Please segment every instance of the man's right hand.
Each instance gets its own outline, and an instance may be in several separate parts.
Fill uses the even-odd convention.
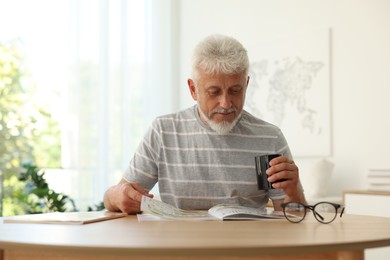
[[[136,214],[141,212],[140,207],[142,195],[144,195],[153,198],[153,195],[148,193],[150,192],[146,190],[138,183],[130,183],[122,178],[118,184],[113,186],[107,190],[104,196],[104,204],[106,209],[110,211],[120,211],[129,214]]]

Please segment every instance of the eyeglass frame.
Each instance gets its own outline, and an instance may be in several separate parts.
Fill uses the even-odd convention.
[[[304,220],[306,216],[307,210],[308,209],[312,211],[314,216],[317,221],[323,224],[328,224],[334,221],[336,218],[338,214],[338,210],[341,209],[340,215],[340,219],[341,218],[344,212],[345,207],[339,204],[325,201],[321,201],[313,205],[306,205],[302,203],[298,202],[290,202],[282,203],[281,206],[283,210],[283,213],[285,217],[289,222],[294,223],[299,223]],[[290,220],[286,213],[285,209],[288,204],[293,204],[291,203],[298,204],[304,207],[304,214],[301,220],[295,222],[295,221]],[[334,218],[327,222],[326,222],[320,219],[324,219],[319,212],[317,212],[314,208],[320,204],[324,204],[324,203],[332,205],[335,209],[335,213]]]

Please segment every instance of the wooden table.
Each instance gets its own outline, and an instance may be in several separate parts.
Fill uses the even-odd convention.
[[[28,224],[3,223],[0,217],[0,260],[17,259],[61,259],[110,259],[114,260],[125,259],[141,259],[145,260],[158,259],[216,259],[220,260],[225,259],[231,260],[242,259],[250,260],[255,259],[301,259],[364,259],[364,248],[382,247],[390,245],[390,218],[349,215],[338,218],[331,224],[320,224],[309,213],[306,220],[298,224],[293,224],[285,220],[245,221],[227,221],[179,222],[171,221],[149,222],[138,222],[135,215],[113,220],[84,225]]]

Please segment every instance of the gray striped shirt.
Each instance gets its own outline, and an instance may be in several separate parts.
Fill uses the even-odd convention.
[[[264,207],[269,199],[284,199],[284,190],[275,189],[267,191],[257,190],[254,156],[275,153],[292,158],[288,145],[280,129],[273,125],[255,117],[244,110],[236,126],[227,134],[223,135],[217,134],[200,120],[196,105],[178,113],[162,116],[155,119],[135,153],[133,158],[123,176],[127,181],[141,183],[146,189],[150,189],[158,182],[160,194],[162,201],[183,209],[208,209],[214,205],[223,203],[236,204],[255,207]]]

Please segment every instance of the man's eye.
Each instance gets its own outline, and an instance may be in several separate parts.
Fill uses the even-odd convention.
[[[239,94],[241,92],[241,88],[236,88],[238,89],[233,89],[230,91],[232,95],[233,94]]]
[[[219,91],[217,90],[212,90],[208,91],[208,92],[210,96],[215,96],[219,94]]]

